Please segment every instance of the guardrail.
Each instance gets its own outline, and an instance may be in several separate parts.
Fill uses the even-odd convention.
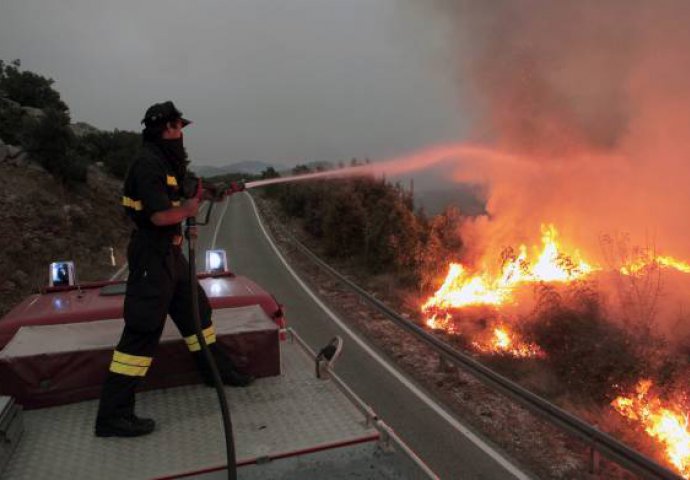
[[[419,470],[419,478],[425,477],[434,480],[439,480],[439,478],[421,458],[407,446],[387,424],[381,420],[373,409],[365,402],[334,372],[330,370],[329,378],[336,386],[356,407],[366,418],[367,426],[372,426],[378,430],[382,437],[383,443],[391,443],[404,454],[409,461]],[[287,331],[289,335],[288,337],[291,341],[295,341],[309,356],[314,361],[317,355],[309,346],[293,329],[288,327]]]
[[[420,326],[403,317],[326,263],[293,236],[288,234],[291,242],[307,257],[332,276],[346,285],[374,307],[390,319],[413,334],[440,353],[446,360],[467,370],[484,383],[495,389],[556,426],[581,439],[590,447],[590,471],[595,474],[598,470],[599,453],[620,465],[637,474],[649,479],[684,480],[681,476],[580,419],[487,367],[468,355],[454,348]]]

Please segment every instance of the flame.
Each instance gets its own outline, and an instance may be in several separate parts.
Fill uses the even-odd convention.
[[[542,224],[541,229],[541,250],[535,247],[531,248],[535,253],[533,262],[529,260],[528,249],[524,244],[520,246],[517,255],[505,261],[497,275],[493,275],[488,271],[472,273],[463,265],[456,263],[450,263],[447,276],[439,289],[421,307],[422,312],[427,315],[427,324],[439,329],[439,321],[435,318],[440,311],[475,305],[488,305],[499,306],[512,302],[514,289],[521,284],[537,282],[568,282],[586,277],[601,268],[583,261],[578,249],[566,254],[558,239],[558,231],[553,224]],[[643,255],[620,268],[620,272],[626,276],[641,273],[644,269],[656,266],[673,269],[690,274],[690,264],[670,256],[655,256]],[[448,317],[440,322],[447,325]]]
[[[445,330],[452,333],[455,332],[455,327],[452,321],[452,317],[450,314],[446,314],[441,317],[437,314],[434,314],[426,319],[426,324],[429,328],[436,329],[440,329]]]
[[[560,252],[557,240],[558,233],[556,229],[552,224],[545,227],[542,225],[542,242],[544,246],[543,250],[537,261],[531,269],[533,276],[532,281],[544,281],[549,282],[558,281],[563,282],[572,280],[589,274],[593,269],[590,265],[581,260],[579,251],[575,250],[572,255],[566,256]]]
[[[446,277],[438,290],[424,302],[421,308],[427,326],[434,329],[440,329],[453,333],[460,333],[460,327],[453,317],[454,311],[473,306],[489,306],[497,309],[513,303],[516,290],[519,286],[535,282],[566,283],[585,278],[602,268],[584,261],[577,249],[566,249],[559,240],[559,232],[553,224],[541,224],[541,247],[531,247],[532,256],[526,245],[520,245],[516,253],[511,250],[496,273],[487,269],[474,271],[459,263],[450,263]],[[473,333],[473,347],[484,353],[508,353],[517,357],[544,356],[538,346],[521,341],[503,326],[492,329],[493,340],[477,338]],[[639,273],[653,266],[671,268],[690,274],[690,264],[668,256],[650,255],[643,251],[635,259],[620,269],[621,273],[628,275]]]
[[[666,457],[684,478],[690,479],[690,432],[688,428],[688,415],[682,411],[681,406],[664,404],[659,397],[650,394],[649,391],[652,386],[652,380],[645,379],[640,381],[636,388],[636,394],[628,397],[624,396],[617,397],[611,404],[616,411],[628,419],[638,422],[643,426],[647,434],[659,441],[663,446]]]
[[[427,312],[431,307],[442,308],[458,308],[463,306],[480,304],[497,305],[505,302],[510,295],[510,290],[501,284],[505,282],[491,280],[488,275],[471,276],[461,264],[451,263],[445,280],[434,296],[427,301],[421,309]]]
[[[540,252],[536,248],[532,248],[537,252],[536,259],[530,263],[528,259],[527,246],[521,245],[517,256],[504,262],[499,275],[493,276],[487,272],[472,275],[463,265],[455,263],[450,264],[448,273],[441,287],[422,305],[422,311],[426,314],[433,310],[459,308],[471,305],[501,305],[511,301],[514,288],[520,284],[530,282],[565,282],[584,277],[595,269],[581,259],[578,251],[574,251],[572,255],[564,255],[558,241],[558,233],[554,225],[542,225],[542,248]]]
[[[477,342],[473,342],[473,346],[480,352],[493,354],[495,353],[508,354],[519,358],[538,357],[543,357],[544,353],[537,345],[525,342],[519,339],[516,334],[510,331],[507,326],[503,325],[493,329],[493,336],[487,345]]]
[[[656,260],[659,265],[665,267],[672,268],[684,273],[690,273],[690,264],[673,258],[669,256],[657,256]]]
[[[620,268],[620,272],[624,275],[635,275],[640,273],[647,269],[651,268],[660,267],[672,269],[685,273],[690,273],[690,264],[686,262],[676,259],[670,256],[664,256],[660,255],[650,259],[645,256],[636,260],[632,261]]]

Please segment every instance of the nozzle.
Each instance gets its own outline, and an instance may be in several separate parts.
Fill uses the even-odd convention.
[[[241,192],[245,190],[246,190],[246,186],[244,182],[242,181],[232,181],[228,189],[229,193],[234,193]]]

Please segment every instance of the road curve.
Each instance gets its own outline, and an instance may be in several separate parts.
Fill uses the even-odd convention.
[[[340,377],[394,429],[403,440],[443,479],[525,479],[532,478],[503,455],[496,447],[473,432],[445,409],[421,386],[394,367],[394,363],[381,351],[364,339],[359,343],[351,338],[351,331],[342,329],[297,281],[274,251],[270,241],[263,232],[248,194],[230,196],[226,201],[215,206],[210,223],[200,231],[197,259],[198,267],[203,270],[203,250],[211,247],[224,248],[227,252],[231,270],[254,280],[275,296],[285,307],[288,323],[315,349],[324,345],[333,335],[341,335],[346,343],[336,369]]]

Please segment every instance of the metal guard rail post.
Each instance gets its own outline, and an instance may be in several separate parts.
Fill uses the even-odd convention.
[[[613,461],[638,474],[650,479],[677,480],[684,480],[682,477],[651,459],[546,400],[485,366],[471,357],[455,349],[418,325],[404,318],[366,291],[331,267],[289,233],[290,241],[311,260],[331,275],[345,284],[382,313],[399,325],[412,333],[443,355],[447,360],[468,370],[480,380],[499,390],[505,395],[522,405],[530,411],[537,414],[558,427],[580,438],[591,447]]]

